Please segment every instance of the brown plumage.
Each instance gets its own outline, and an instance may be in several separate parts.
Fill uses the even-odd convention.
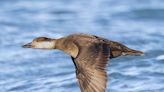
[[[141,55],[144,53],[143,52],[135,50],[130,49],[127,47],[117,42],[112,41],[99,37],[91,35],[79,34],[72,34],[74,35],[69,35],[69,36],[58,39],[53,39],[44,37],[40,37],[33,40],[32,43],[27,44],[22,47],[28,48],[32,48],[49,49],[57,49],[61,50],[65,52],[71,56],[75,66],[76,70],[76,78],[77,76],[79,87],[80,85],[81,92],[105,92],[106,85],[107,83],[107,79],[106,66],[108,62],[109,58],[114,58],[119,56],[128,55]]]

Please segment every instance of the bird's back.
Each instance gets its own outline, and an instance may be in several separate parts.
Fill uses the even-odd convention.
[[[86,46],[90,44],[97,43],[106,43],[107,45],[107,39],[102,38],[97,36],[84,34],[73,34],[68,36],[65,38],[76,42],[81,46]]]
[[[110,51],[110,58],[115,58],[120,56],[131,55],[143,55],[143,52],[137,50],[131,49],[124,45],[118,42],[110,40],[97,36],[93,35],[81,34],[74,34],[67,36],[66,39],[76,42],[80,47],[85,46],[87,46],[95,43],[99,44],[97,43],[102,44],[106,44],[108,47]]]

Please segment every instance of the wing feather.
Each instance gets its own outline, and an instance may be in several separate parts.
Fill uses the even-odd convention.
[[[107,78],[106,67],[108,60],[109,56],[109,52],[108,45],[107,45],[104,43],[94,43],[84,47],[80,47],[80,52],[78,53],[78,57],[74,58],[72,58],[74,63],[76,67],[76,74],[78,81],[79,87],[80,85],[81,92],[104,92],[106,87]]]

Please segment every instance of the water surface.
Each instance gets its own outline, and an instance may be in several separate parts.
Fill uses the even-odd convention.
[[[39,36],[43,36],[57,38],[74,33],[83,33],[96,35],[120,42],[132,48],[144,51],[146,56],[140,57],[121,57],[116,59],[110,60],[107,70],[108,70],[108,79],[107,92],[164,92],[164,48],[163,50],[164,42],[164,1],[162,0],[89,0],[16,0],[0,0],[0,44],[1,42],[0,49],[0,92],[80,92],[79,87],[77,86],[75,74],[75,69],[70,57],[64,53],[58,50],[54,51],[44,50],[37,50],[20,48],[22,45],[30,41],[34,38]]]

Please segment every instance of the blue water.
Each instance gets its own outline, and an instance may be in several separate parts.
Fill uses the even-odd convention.
[[[120,42],[132,48],[144,51],[146,56],[138,57],[122,57],[110,60],[107,70],[108,70],[108,79],[107,92],[164,92],[164,18],[164,0],[0,0],[0,92],[80,92],[79,87],[77,86],[74,66],[69,56],[58,50],[51,51],[47,50],[37,50],[21,48],[21,45],[31,41],[34,37],[42,36],[58,38],[74,33],[82,33],[98,35],[112,40]]]

